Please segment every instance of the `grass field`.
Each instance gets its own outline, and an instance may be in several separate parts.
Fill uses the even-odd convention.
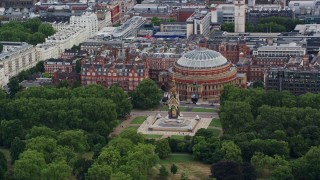
[[[174,139],[183,140],[185,136],[179,135],[173,135],[169,137],[172,139]]]
[[[218,137],[220,134],[221,130],[217,129],[211,129],[209,130],[213,131],[213,135],[216,137]]]
[[[121,134],[127,130],[130,129],[134,129],[136,132],[138,130],[139,126],[128,126],[130,127],[126,127],[120,134]]]
[[[149,179],[156,180],[160,180],[162,179],[158,176],[161,165],[164,165],[169,172],[170,172],[170,168],[172,164],[175,164],[178,168],[177,174],[174,175],[170,173],[168,179],[171,180],[180,180],[181,174],[184,173],[188,175],[188,179],[191,180],[206,180],[213,179],[209,177],[210,175],[210,165],[199,162],[193,159],[193,156],[189,154],[171,154],[167,159],[161,160],[160,161],[159,165],[158,165],[152,169],[152,174],[149,178]]]
[[[192,112],[214,112],[215,110],[214,109],[200,108],[194,108],[193,107]]]
[[[10,167],[11,165],[11,157],[9,149],[8,149],[1,147],[0,146],[0,150],[4,155],[7,161],[7,166]]]
[[[180,154],[176,153],[178,154],[170,154],[168,158],[160,160],[160,164],[164,164],[177,163],[184,163],[193,162],[194,160],[193,156],[189,154]]]
[[[213,118],[212,121],[211,121],[209,126],[217,127],[221,128],[222,126],[220,121],[221,120],[217,118]]]
[[[132,120],[130,124],[141,124],[146,120],[146,116],[139,116],[137,117],[136,117]]]
[[[144,137],[148,139],[157,139],[162,137],[164,135],[152,134],[143,134]]]

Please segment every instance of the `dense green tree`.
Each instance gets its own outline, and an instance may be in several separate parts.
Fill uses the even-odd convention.
[[[112,167],[106,164],[93,164],[91,168],[89,168],[88,173],[87,179],[88,178],[90,180],[95,180],[106,179],[110,179],[112,172]]]
[[[122,172],[118,172],[113,174],[112,174],[110,178],[110,180],[132,180],[131,176]]]
[[[76,73],[80,73],[81,71],[81,60],[77,60],[76,63],[75,69]]]
[[[223,159],[223,155],[221,151],[220,150],[221,146],[221,142],[217,139],[215,138],[211,138],[207,140],[203,137],[196,137],[194,140],[194,144],[192,148],[193,155],[195,158],[196,159],[203,161],[206,163],[213,163]]]
[[[159,105],[161,98],[162,97],[160,89],[158,87],[155,82],[150,79],[146,79],[142,81],[141,81],[139,85],[137,86],[135,91],[132,94],[131,98],[134,107],[136,108],[143,109],[147,109],[155,107]]]
[[[219,161],[211,166],[211,169],[212,177],[214,177],[218,180],[231,179],[235,180],[238,179],[242,179],[242,174],[241,167],[238,163],[231,161]]]
[[[315,146],[317,147],[311,147],[307,153],[302,157],[295,160],[291,163],[292,171],[296,179],[302,178],[307,179],[317,179],[319,178],[320,166],[320,146]]]
[[[0,179],[4,179],[5,175],[5,173],[7,170],[7,160],[4,155],[2,151],[0,151]]]
[[[12,161],[13,164],[17,159],[18,159],[20,154],[25,150],[25,142],[20,139],[21,138],[15,137],[10,146],[10,153]]]
[[[36,72],[40,72],[43,73],[44,71],[44,61],[41,61],[37,63],[35,69]]]
[[[142,143],[144,142],[144,138],[142,134],[136,132],[136,130],[132,129],[125,129],[120,135],[120,137],[125,138],[131,140],[131,142],[135,144]]]
[[[253,88],[264,88],[264,86],[263,82],[259,80],[260,81],[254,81],[253,84]]]
[[[55,31],[51,25],[49,24],[41,24],[38,28],[38,32],[39,32],[43,34],[47,37],[52,35],[56,32]]]
[[[29,37],[28,42],[33,45],[37,45],[39,43],[44,42],[46,37],[43,33],[37,32],[35,33],[30,36]]]
[[[288,179],[292,179],[292,170],[287,161],[283,158],[277,155],[274,158],[270,156],[262,154],[263,153],[257,153],[251,158],[251,163],[254,167],[257,172],[258,177],[267,178],[277,179],[278,178],[283,179],[280,177],[287,177]]]
[[[45,159],[47,163],[51,163],[54,160],[53,153],[56,150],[57,146],[57,141],[56,139],[40,136],[33,138],[27,140],[26,145],[26,149],[30,150],[34,150],[43,154]]]
[[[167,179],[169,175],[169,173],[166,168],[166,167],[162,165],[159,171],[159,175],[161,179]]]
[[[42,170],[43,178],[47,180],[65,179],[70,179],[72,174],[72,170],[70,166],[64,161],[55,161],[57,162],[53,162],[47,165],[45,169]]]
[[[172,174],[176,174],[178,170],[178,167],[174,164],[173,163],[170,170]]]
[[[130,139],[117,137],[115,138],[113,138],[108,144],[108,146],[111,146],[117,149],[119,152],[121,156],[127,156],[129,152],[130,151],[132,150],[134,146],[132,141]],[[135,143],[141,143],[144,141],[139,140]],[[134,135],[134,133],[136,134],[138,133],[134,132],[131,133]],[[141,134],[138,134],[140,139]]]
[[[39,27],[41,24],[42,23],[40,19],[36,18],[32,18],[34,19],[30,19],[26,21],[23,25],[24,27],[28,28],[28,31],[29,29],[31,33],[34,33],[38,31]]]
[[[14,175],[16,179],[35,180],[39,180],[43,179],[42,172],[41,172],[46,166],[45,160],[43,156],[43,154],[33,150],[26,150],[28,151],[24,151],[20,156],[19,160],[16,160],[14,168]]]
[[[99,164],[103,164],[105,163],[109,165],[114,168],[116,168],[120,166],[121,164],[121,158],[119,150],[111,146],[107,147],[108,148],[103,149],[98,158],[96,162]]]
[[[256,180],[257,178],[256,172],[254,168],[251,164],[252,163],[246,162],[245,162],[241,165],[243,177],[244,180]]]
[[[171,152],[171,150],[167,139],[162,139],[155,142],[156,149],[155,150],[155,151],[159,156],[162,159],[167,158]]]
[[[113,101],[116,105],[116,110],[119,117],[124,117],[130,114],[132,107],[132,106],[129,99],[128,94],[123,91],[123,89],[115,85],[112,85],[108,90],[108,98],[112,99]]]
[[[56,139],[57,137],[57,133],[51,129],[47,127],[43,126],[39,127],[40,126],[34,126],[29,132],[26,136],[27,139],[35,138],[36,137],[41,136],[49,138],[53,138]]]
[[[68,130],[70,131],[65,131],[59,134],[57,143],[60,145],[66,146],[72,148],[74,151],[79,152],[85,152],[88,148],[87,138],[83,131],[77,130]]]
[[[153,25],[154,26],[160,26],[160,24],[161,20],[157,17],[152,17],[151,22]]]
[[[7,121],[3,120],[0,125],[1,127],[1,135],[4,147],[5,146],[9,148],[12,142],[15,138],[16,137],[20,138],[24,138],[24,131],[20,121],[16,120],[11,120]]]
[[[19,80],[16,78],[12,78],[8,81],[10,82],[7,84],[9,89],[10,95],[11,96],[13,96],[22,89],[22,88],[19,83]]]
[[[81,158],[77,160],[74,165],[73,170],[73,174],[76,176],[77,180],[85,180],[86,176],[88,172],[88,170],[91,166],[93,162],[93,160],[86,160],[85,158]]]
[[[234,23],[224,23],[223,25],[222,23],[221,29],[222,31],[233,32],[234,32]]]
[[[244,132],[250,130],[250,128],[253,122],[253,117],[251,113],[251,108],[249,104],[244,102],[233,102],[229,101],[224,103],[223,107],[221,107],[220,116],[221,123],[224,130],[224,133],[231,134],[238,134],[236,133]]]
[[[242,162],[241,151],[241,150],[234,142],[230,141],[225,141],[227,142],[223,142],[220,151],[221,151],[223,155],[223,159],[226,160],[232,161],[240,163]]]

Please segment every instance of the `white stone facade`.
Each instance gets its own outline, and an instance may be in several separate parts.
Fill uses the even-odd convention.
[[[46,43],[53,44],[55,44],[57,47],[59,51],[59,54],[63,53],[65,49],[69,49],[74,45],[78,45],[82,42],[89,38],[88,35],[89,35],[88,30],[86,27],[80,26],[73,26],[71,25],[66,28],[47,38],[46,39]]]
[[[10,78],[17,75],[19,73],[24,70],[26,70],[35,66],[38,61],[36,55],[36,51],[35,47],[24,42],[2,42],[0,43],[4,46],[3,51],[0,55],[0,75],[1,79],[0,83],[1,87],[2,87],[8,83]]]
[[[245,11],[245,0],[235,0],[234,3],[235,6],[234,15],[235,32],[238,33],[244,33],[245,31],[245,20],[246,16]]]
[[[8,82],[7,78],[8,79],[7,75],[6,77],[4,71],[5,73],[4,68],[3,66],[0,66],[0,88],[2,88],[6,83],[7,82]]]
[[[186,33],[188,38],[190,35],[197,34],[207,36],[211,35],[210,34],[210,30],[211,14],[212,13],[207,10],[199,11],[198,10],[193,14],[186,20],[187,22],[187,29]]]
[[[295,44],[297,43],[291,43],[289,44],[284,44],[269,46],[264,46],[260,47],[256,50],[253,51],[253,56],[260,57],[285,57],[289,56],[298,57],[304,56],[306,53],[306,48],[305,48],[300,45]]]
[[[98,19],[96,14],[94,13],[88,12],[80,16],[71,16],[70,19],[70,25],[77,26],[83,26],[87,27],[89,35],[89,37],[91,37],[95,35],[98,31]]]
[[[60,55],[58,46],[56,44],[50,43],[44,43],[42,44],[37,44],[36,49],[37,53],[37,57],[38,61],[43,61],[52,58],[59,58]]]

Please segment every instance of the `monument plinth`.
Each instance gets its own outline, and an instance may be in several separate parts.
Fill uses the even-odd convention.
[[[180,107],[179,94],[176,89],[175,81],[173,80],[172,84],[172,88],[170,89],[168,103],[168,115],[162,117],[160,113],[155,116],[149,116],[145,122],[139,127],[138,132],[145,134],[153,134],[174,135],[194,135],[197,130],[201,128],[207,128],[211,122],[211,118],[201,118],[197,115],[194,117],[184,117],[180,111]]]

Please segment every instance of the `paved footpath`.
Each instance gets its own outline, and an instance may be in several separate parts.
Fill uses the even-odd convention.
[[[150,115],[154,116],[158,113],[159,113],[163,116],[165,116],[167,115],[167,111],[150,111],[136,110],[132,110],[130,115],[127,119],[122,121],[122,123],[115,128],[111,134],[111,136],[114,135],[118,135],[126,128],[130,126],[138,126],[130,124],[133,119],[138,116],[150,116]],[[181,113],[186,115],[187,116],[192,116],[199,115],[200,117],[207,118],[213,118],[218,117],[218,114],[215,112],[211,113],[205,112],[181,112]]]

